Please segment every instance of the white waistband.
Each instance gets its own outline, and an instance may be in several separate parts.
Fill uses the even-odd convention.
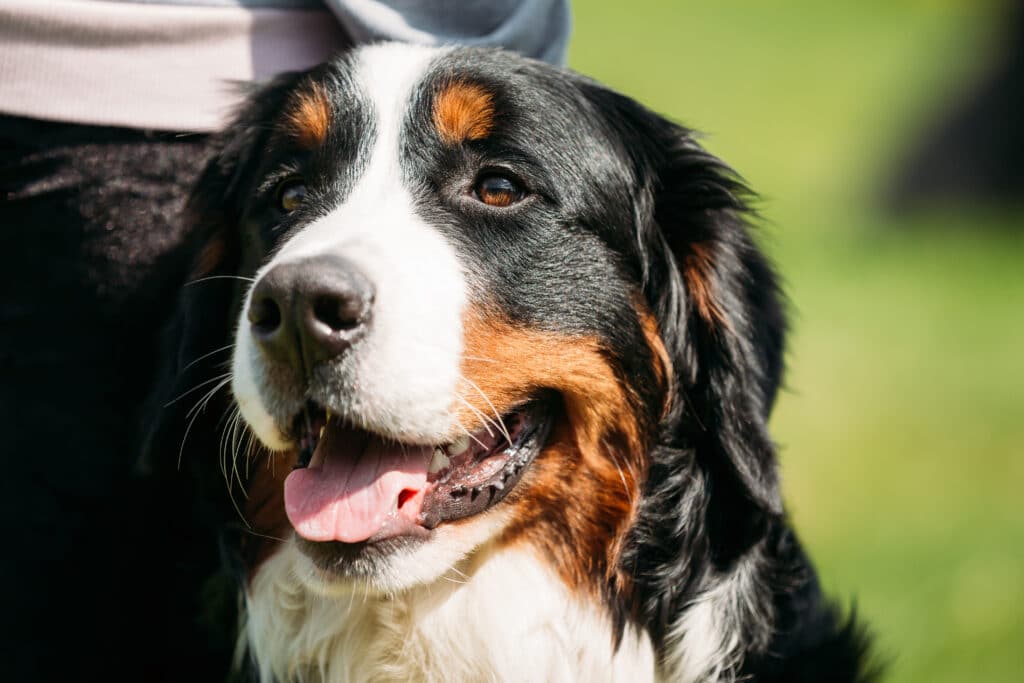
[[[44,119],[80,123],[184,131],[212,131],[222,126],[239,99],[237,83],[264,80],[280,72],[306,68],[322,61],[349,43],[333,15],[326,11],[207,7],[56,0],[0,0],[0,112]]]

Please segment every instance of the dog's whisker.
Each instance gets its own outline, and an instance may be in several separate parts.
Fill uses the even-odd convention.
[[[237,408],[233,407],[221,428],[221,431],[218,444],[218,457],[221,471],[225,484],[230,488],[230,482],[227,471],[228,451],[227,441],[229,437],[230,430],[233,425],[235,419],[237,419]]]
[[[209,352],[198,357],[193,360],[182,368],[179,373],[183,373],[201,361],[220,352],[233,348],[236,344],[231,343]]]
[[[512,439],[501,415],[491,400],[483,390],[474,382],[467,377],[462,376],[462,379],[466,382],[480,394],[490,407],[494,413],[500,426],[500,431],[507,441],[511,445]]]
[[[610,457],[617,470],[620,479],[622,483],[625,494],[631,506],[634,504],[633,493],[629,487],[619,459],[616,454],[614,448],[608,448],[607,451],[610,455]],[[636,474],[632,472],[632,466],[629,466],[632,474]]]
[[[460,401],[481,420],[483,426],[487,431],[489,436],[493,437],[494,433],[491,427],[492,419],[480,410],[474,406],[460,394],[456,393],[456,398]]]
[[[488,447],[482,442],[468,429],[457,419],[455,421],[457,426],[471,439],[475,442],[482,448],[486,449]]]
[[[234,496],[233,483],[228,471],[228,461],[229,457],[228,446],[229,435],[232,433],[241,417],[240,411],[237,406],[233,405],[230,411],[229,416],[222,426],[219,449],[219,457],[221,472],[225,482],[230,502],[239,518],[248,530],[251,526]]]
[[[283,543],[288,540],[285,538],[263,533],[256,530],[250,527],[242,530],[245,533],[251,536]]]
[[[218,440],[218,462],[222,476],[227,484],[226,463],[226,451],[225,440],[228,427],[231,422],[234,418],[237,411],[237,406],[231,405],[222,418],[218,426],[220,433]]]
[[[229,377],[219,383],[206,393],[202,395],[190,409],[186,413],[186,417],[192,417],[194,413],[203,411],[216,393],[231,381]]]
[[[246,428],[247,436],[247,442],[245,448],[245,454],[247,463],[254,458],[254,452],[256,449],[256,440],[254,432]],[[275,459],[271,457],[267,457],[268,462],[273,462]]]
[[[179,447],[179,451],[177,461],[177,469],[180,470],[182,465],[184,449],[190,432],[192,427],[203,410],[195,410],[199,405],[197,402],[197,406],[194,406],[190,418],[186,415],[188,422]],[[221,388],[230,380],[224,380],[213,389],[209,394],[207,401]]]
[[[240,488],[243,498],[248,498],[248,494],[245,487],[238,464],[241,431],[244,427],[239,412],[239,419],[236,419],[233,426],[231,436],[231,450],[232,473]]]
[[[187,282],[184,286],[189,286],[209,281],[216,280],[225,279],[238,280],[251,283],[256,279],[243,276],[233,275],[215,275],[213,276],[208,276]]]
[[[166,408],[171,406],[190,394],[212,383],[222,380],[226,377],[230,377],[230,372],[227,372],[209,379],[205,380],[194,386],[170,401],[166,403],[163,407]]]
[[[239,417],[239,408],[233,405],[220,426],[220,437],[217,444],[217,455],[220,462],[220,473],[224,476],[224,484],[231,485],[227,477],[227,440],[230,428]]]
[[[474,386],[478,392],[484,397],[497,417],[496,421],[481,410],[476,408],[462,396],[457,394],[458,398],[464,402],[482,421],[490,436],[494,437],[494,432],[490,429],[489,425],[493,425],[494,429],[498,431],[511,444],[511,438],[508,430],[500,414],[499,414],[490,400],[479,388]],[[463,376],[462,378],[472,385],[472,382]]]
[[[235,479],[239,482],[239,487],[242,493],[242,498],[247,498],[247,492],[244,485],[239,466],[240,448],[240,420],[236,420],[235,424],[232,430],[231,446],[232,468]],[[248,477],[248,473],[246,470],[246,480]]]

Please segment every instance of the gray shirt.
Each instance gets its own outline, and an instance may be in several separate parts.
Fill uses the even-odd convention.
[[[564,63],[570,28],[569,0],[220,0],[0,0],[0,112],[60,121],[170,130],[210,131],[221,127],[239,99],[237,82],[262,81],[284,71],[308,68],[353,43],[393,40],[430,45],[457,44],[499,46],[554,63]]]

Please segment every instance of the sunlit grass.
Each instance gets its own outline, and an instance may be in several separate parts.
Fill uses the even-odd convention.
[[[572,66],[636,97],[660,112],[710,134],[705,143],[740,171],[763,196],[763,243],[779,263],[794,310],[787,384],[771,426],[781,449],[784,485],[791,514],[833,594],[856,602],[877,633],[880,653],[892,659],[889,680],[902,682],[1020,681],[1024,672],[1024,403],[1024,214],[942,211],[897,222],[877,211],[877,196],[900,156],[945,96],[956,94],[989,54],[996,8],[992,3],[942,1],[833,3],[811,2],[577,2]]]

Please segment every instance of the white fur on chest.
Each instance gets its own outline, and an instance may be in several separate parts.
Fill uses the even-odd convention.
[[[360,590],[328,595],[312,588],[298,577],[312,575],[308,562],[290,541],[257,572],[247,598],[247,639],[262,680],[346,683],[388,681],[497,681],[537,683],[547,681],[654,681],[655,660],[648,637],[628,630],[618,650],[613,651],[609,621],[596,607],[580,602],[539,562],[523,551],[481,552],[471,561],[438,580],[391,597],[367,595]]]

